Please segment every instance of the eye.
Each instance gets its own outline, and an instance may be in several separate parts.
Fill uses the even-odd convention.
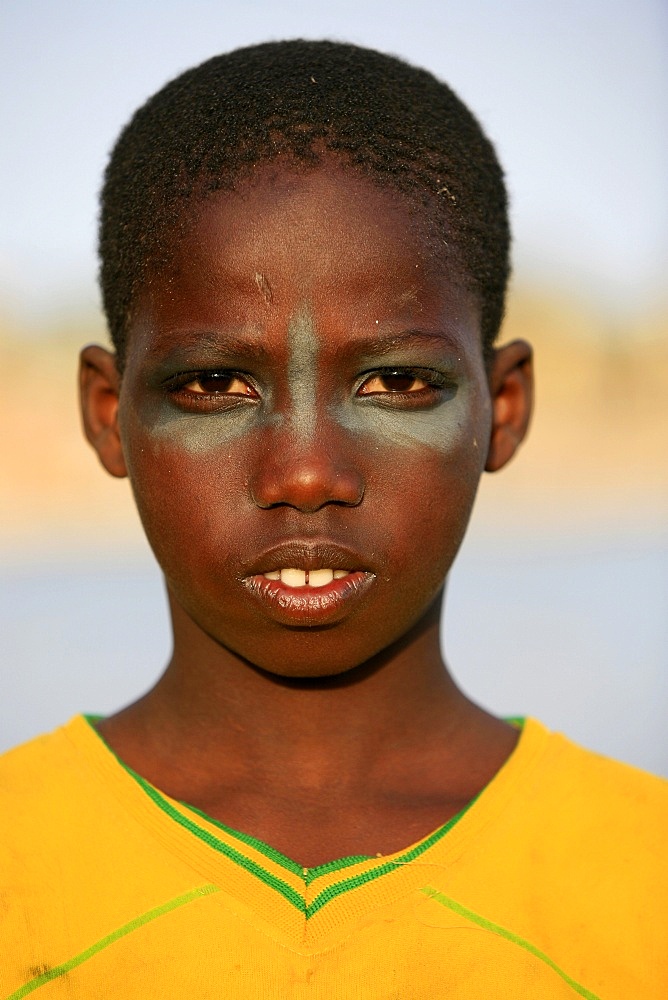
[[[199,395],[212,396],[219,395],[256,397],[257,393],[247,381],[237,373],[223,372],[217,373],[202,373],[196,378],[179,386],[179,391]]]
[[[453,374],[431,368],[415,367],[378,368],[361,376],[355,395],[368,400],[369,404],[406,411],[430,409],[453,398],[457,391],[457,380]]]
[[[433,379],[431,383],[413,371],[400,369],[392,370],[387,369],[371,374],[362,384],[357,391],[358,395],[385,394],[395,394],[418,393],[433,388]]]
[[[255,403],[259,401],[260,394],[252,378],[241,372],[225,370],[199,371],[195,370],[183,372],[170,377],[163,384],[163,389],[174,404],[182,410],[204,413],[230,410],[246,405],[245,401]]]

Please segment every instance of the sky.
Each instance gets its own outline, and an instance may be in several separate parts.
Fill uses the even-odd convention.
[[[475,112],[495,142],[506,170],[511,195],[517,280],[529,278],[571,292],[623,318],[650,308],[662,298],[668,254],[668,5],[658,0],[561,0],[557,3],[485,0],[396,3],[373,0],[313,0],[309,5],[281,0],[144,0],[105,2],[74,0],[4,0],[0,17],[0,128],[3,138],[0,162],[0,314],[39,325],[40,317],[73,304],[97,306],[95,243],[97,194],[104,165],[115,136],[138,105],[175,74],[215,54],[246,44],[283,37],[332,37],[379,48],[425,66],[452,85]]]

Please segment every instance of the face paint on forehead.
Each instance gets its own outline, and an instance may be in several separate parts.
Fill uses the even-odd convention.
[[[316,429],[317,406],[317,388],[319,343],[311,312],[307,303],[302,303],[296,312],[290,319],[288,327],[288,357],[287,370],[288,386],[291,402],[291,411],[290,418],[292,425],[301,437],[312,437]]]

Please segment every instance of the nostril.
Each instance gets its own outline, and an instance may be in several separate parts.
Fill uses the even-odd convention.
[[[283,505],[290,506],[308,513],[316,511],[326,505],[356,506],[362,501],[364,494],[364,481],[360,472],[350,464],[337,461],[322,448],[310,455],[292,459],[275,454],[259,468],[250,485],[251,496],[258,507],[266,509]]]

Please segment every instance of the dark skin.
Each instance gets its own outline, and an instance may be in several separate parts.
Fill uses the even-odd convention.
[[[217,194],[204,203],[165,271],[153,275],[134,309],[122,381],[113,354],[95,345],[82,352],[81,385],[86,434],[110,474],[130,477],[147,534],[165,575],[174,630],[174,653],[160,682],[139,701],[99,724],[100,732],[120,757],[162,791],[270,844],[306,867],[349,855],[393,854],[433,831],[464,807],[493,777],[515,747],[517,731],[474,705],[457,689],[440,654],[439,621],[443,584],[465,531],[481,472],[498,470],[511,458],[526,432],[531,404],[531,351],[523,341],[500,347],[486,367],[479,334],[479,303],[453,260],[434,252],[432,236],[402,198],[330,163],[310,173],[262,169],[236,193]],[[305,601],[262,575],[287,566],[313,570],[335,565],[360,584],[341,594],[334,584]]]

